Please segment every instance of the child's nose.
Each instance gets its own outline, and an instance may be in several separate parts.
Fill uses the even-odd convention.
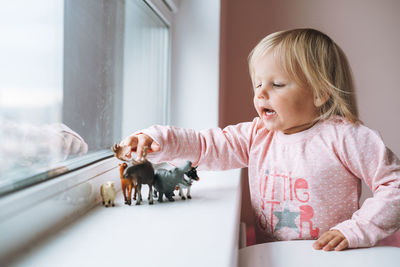
[[[259,99],[267,99],[269,98],[268,93],[264,90],[263,90],[260,89],[256,91],[256,97]]]

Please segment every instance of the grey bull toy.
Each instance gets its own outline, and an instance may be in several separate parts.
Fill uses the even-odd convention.
[[[189,171],[184,174],[190,179],[187,180],[185,179],[189,185],[189,187],[186,183],[182,184],[183,183],[178,184],[179,194],[183,201],[184,200],[187,198],[190,199],[192,198],[190,193],[191,189],[191,184],[192,186],[193,181],[199,181],[200,177],[199,179],[197,172],[197,167],[191,167]],[[186,190],[186,197],[185,196],[183,191],[184,187]]]
[[[163,201],[163,195],[165,195],[169,201],[174,201],[173,197],[176,186],[180,184],[190,186],[190,183],[184,178],[184,174],[189,171],[192,167],[192,163],[190,161],[186,161],[184,165],[180,167],[176,167],[170,170],[162,169],[156,169],[154,177],[154,186],[156,190],[157,190],[159,194],[158,199],[159,203]]]

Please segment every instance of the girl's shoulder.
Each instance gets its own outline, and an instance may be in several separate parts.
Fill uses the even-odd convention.
[[[337,137],[341,139],[347,139],[351,138],[363,140],[361,139],[381,139],[379,132],[364,125],[361,121],[357,122],[351,122],[342,117],[337,116],[325,120],[321,122],[323,131],[330,132],[334,134]]]

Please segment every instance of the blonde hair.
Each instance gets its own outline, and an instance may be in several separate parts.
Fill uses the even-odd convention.
[[[259,42],[249,55],[249,68],[251,77],[254,83],[254,63],[256,59],[261,57],[271,51],[276,55],[284,71],[300,86],[311,88],[315,98],[322,99],[324,103],[319,108],[320,115],[316,120],[325,119],[334,116],[340,116],[351,122],[359,122],[354,93],[354,87],[352,75],[350,67],[346,57],[341,48],[330,38],[325,34],[319,31],[312,29],[292,29],[294,30],[282,31],[274,33],[267,36]]]

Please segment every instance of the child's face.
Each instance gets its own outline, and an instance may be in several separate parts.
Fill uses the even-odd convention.
[[[319,116],[318,110],[314,103],[314,97],[312,91],[308,88],[303,88],[290,79],[277,62],[273,53],[269,52],[266,55],[255,60],[254,67],[254,105],[258,114],[264,123],[267,129],[272,130],[281,131],[287,134],[296,133],[307,129],[313,125],[313,121]]]

